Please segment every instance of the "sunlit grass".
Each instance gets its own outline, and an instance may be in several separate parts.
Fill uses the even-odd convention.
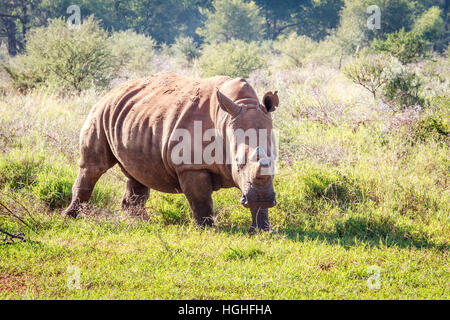
[[[414,140],[413,120],[395,128],[394,115],[382,109],[366,94],[343,78],[337,70],[320,67],[316,75],[309,69],[284,74],[275,73],[270,81],[280,90],[281,104],[274,116],[274,124],[280,131],[280,170],[274,181],[278,205],[269,211],[274,233],[249,236],[247,232],[251,222],[250,212],[239,204],[239,191],[235,189],[220,190],[213,195],[218,231],[202,231],[194,228],[190,209],[184,195],[173,195],[152,191],[147,204],[150,221],[138,221],[121,212],[119,203],[126,183],[119,168],[115,167],[102,177],[96,186],[91,204],[77,220],[65,221],[58,215],[70,201],[72,184],[77,172],[79,130],[90,108],[102,94],[91,91],[61,97],[44,90],[23,95],[7,90],[0,99],[0,201],[23,221],[13,217],[2,207],[0,211],[0,227],[13,232],[23,231],[29,241],[0,245],[0,298],[59,298],[240,299],[339,298],[372,299],[449,299],[448,243],[450,234],[448,173],[449,169],[448,140],[429,137],[424,140]],[[73,274],[69,266],[77,266],[81,272],[80,289],[71,290],[67,285]],[[371,266],[380,268],[380,289],[371,288],[366,282],[373,277]],[[265,91],[264,85],[255,80],[257,92]],[[443,107],[439,114],[449,115]]]

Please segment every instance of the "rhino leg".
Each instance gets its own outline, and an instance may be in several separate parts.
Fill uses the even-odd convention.
[[[180,186],[188,201],[193,212],[197,224],[202,227],[207,226],[214,226],[213,209],[213,203],[211,195],[212,195],[213,188],[210,174],[206,171],[185,171],[179,176]]]
[[[252,214],[252,225],[249,231],[249,232],[262,231],[269,231],[271,228],[269,221],[268,214],[268,208],[251,208],[250,210]]]
[[[109,168],[105,169],[101,167],[97,166],[86,166],[84,167],[80,167],[77,177],[72,189],[72,200],[69,206],[62,214],[65,217],[72,217],[74,218],[79,214],[80,204],[88,202],[91,196],[93,190],[96,183],[103,173],[107,171]]]
[[[80,204],[88,202],[90,198],[95,185],[98,180],[105,172],[116,164],[117,160],[114,156],[109,146],[104,132],[101,128],[97,127],[98,122],[92,122],[90,126],[83,127],[80,136],[80,152],[79,171],[75,182],[72,189],[72,200],[70,206],[61,214],[65,217],[77,217],[80,208]]]
[[[150,189],[137,181],[133,177],[128,177],[125,192],[122,201],[122,209],[131,215],[136,216],[141,216],[144,220],[148,220],[148,216],[146,212],[145,206],[146,202],[149,197]]]

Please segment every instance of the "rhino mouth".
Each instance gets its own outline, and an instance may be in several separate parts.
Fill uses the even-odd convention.
[[[271,197],[267,199],[260,199],[250,200],[247,196],[243,194],[240,200],[241,203],[244,207],[249,208],[270,208],[275,206],[276,205],[276,201],[275,196]]]

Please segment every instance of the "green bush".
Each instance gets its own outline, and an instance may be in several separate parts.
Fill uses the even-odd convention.
[[[36,182],[32,188],[32,192],[36,199],[37,199],[46,205],[51,209],[63,208],[69,205],[72,197],[72,187],[76,178],[76,173],[73,167],[68,167],[62,164],[52,163],[41,169],[36,176]],[[109,186],[105,186],[97,183],[93,191],[90,202],[100,207],[107,207],[114,203],[115,194],[113,188]]]
[[[281,36],[274,44],[274,49],[280,52],[283,58],[283,67],[295,67],[302,68],[307,59],[310,58],[317,46],[315,42],[306,36],[300,36],[295,33],[291,33],[288,37]]]
[[[44,203],[51,209],[67,207],[66,206],[70,203],[72,191],[71,191],[75,178],[75,176],[73,172],[67,169],[59,168],[51,168],[49,167],[44,170],[40,171],[37,177],[37,183],[33,188],[33,193],[35,197]]]
[[[445,31],[445,24],[443,19],[441,16],[443,11],[438,7],[434,6],[429,9],[423,13],[419,19],[414,23],[413,31],[420,35],[420,36],[428,41],[433,42],[437,40],[442,37],[442,36]]]
[[[0,157],[0,187],[5,187],[17,191],[35,185],[37,180],[37,175],[42,166],[42,159],[33,157],[27,154],[21,154],[18,152],[12,152],[4,157]]]
[[[400,31],[388,34],[386,40],[375,40],[372,44],[372,48],[377,52],[384,52],[389,54],[397,58],[401,63],[406,64],[417,61],[421,57],[426,57],[428,49],[427,41],[423,39],[419,33],[415,32],[405,32],[403,28]]]
[[[431,137],[437,140],[444,140],[448,138],[450,129],[447,123],[447,126],[440,117],[432,116],[427,116],[417,122],[415,129],[415,138],[421,141],[425,141]]]
[[[424,105],[424,99],[422,95],[422,86],[420,78],[413,72],[406,70],[402,70],[387,81],[383,88],[383,99],[386,103],[392,107],[400,109],[404,109],[408,107],[420,105]]]
[[[63,19],[49,19],[48,26],[31,29],[28,35],[24,56],[19,57],[4,67],[9,74],[15,87],[24,90],[44,85],[56,88],[60,91],[67,90],[74,90],[79,91],[92,87],[105,87],[110,81],[114,64],[114,60],[109,50],[107,39],[107,34],[92,17],[88,17],[81,25],[69,28]]]
[[[344,74],[353,82],[363,87],[371,93],[376,100],[377,94],[388,81],[387,72],[386,72],[389,65],[388,58],[382,55],[366,55],[362,54],[351,63],[346,65],[343,70]]]
[[[176,38],[175,42],[172,46],[172,49],[175,55],[180,61],[189,65],[194,61],[192,60],[199,58],[201,53],[200,50],[192,37],[183,37],[181,36]]]
[[[413,138],[417,141],[418,140],[423,142],[431,138],[437,141],[444,141],[448,143],[450,138],[450,98],[448,94],[443,96],[435,96],[428,99],[427,103],[428,107],[425,113],[424,112],[413,128],[414,132]]]
[[[256,42],[247,43],[240,40],[233,40],[226,43],[215,43],[207,45],[203,48],[202,56],[199,60],[199,65],[203,75],[207,77],[219,75],[226,75],[232,77],[248,77],[250,73],[265,66],[266,65],[263,51]]]
[[[151,70],[151,61],[155,54],[155,47],[156,43],[152,38],[142,34],[138,34],[132,30],[128,30],[124,31],[114,32],[109,39],[109,45],[111,53],[114,57],[117,69],[126,72],[124,73],[130,72],[138,76],[144,76],[149,74]]]
[[[201,36],[205,38],[206,42],[227,42],[233,39],[248,41],[261,40],[264,33],[263,25],[264,21],[260,14],[259,8],[253,1],[247,2],[240,0],[214,0],[212,4],[214,11],[200,8],[200,12],[207,18],[203,28],[198,28],[196,32]]]
[[[66,206],[70,203],[72,194],[72,187],[76,177],[76,172],[72,166],[67,166],[63,163],[54,159],[50,162],[46,162],[44,156],[30,154],[18,149],[14,149],[4,156],[0,156],[0,188],[16,192],[24,192],[32,195],[34,199],[47,206],[51,209],[62,208]],[[116,196],[115,191],[113,187],[97,184],[93,192],[90,202],[101,207],[108,207],[114,202],[113,200]]]
[[[418,105],[424,106],[425,102],[422,92],[422,83],[420,77],[414,72],[399,63],[397,59],[383,55],[367,55],[362,52],[359,57],[344,67],[344,74],[352,81],[368,90],[373,95],[374,99],[380,99],[394,110],[399,110]]]

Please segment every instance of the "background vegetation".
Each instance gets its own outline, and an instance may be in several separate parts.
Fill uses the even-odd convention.
[[[271,299],[302,298],[449,299],[449,271],[448,267],[449,221],[449,134],[450,128],[448,2],[395,0],[295,1],[256,0],[174,1],[125,0],[79,1],[82,25],[67,27],[69,1],[13,0],[2,3],[0,30],[0,228],[25,237],[27,242],[6,238],[0,244],[0,298],[168,298],[172,299],[237,298]],[[125,178],[116,166],[97,183],[92,200],[76,221],[65,221],[58,215],[69,202],[77,168],[79,131],[91,107],[106,91],[123,81],[168,70],[198,78],[221,74],[248,78],[260,97],[268,90],[279,90],[281,104],[274,116],[274,124],[280,133],[280,170],[274,181],[279,205],[269,211],[275,234],[246,235],[252,217],[239,203],[239,190],[220,190],[214,194],[218,232],[195,230],[186,198],[153,191],[147,205],[151,220],[142,222],[121,212],[120,203]],[[381,29],[367,29],[367,6],[374,4],[381,8]],[[67,285],[72,264],[81,270],[81,289],[70,289]],[[380,268],[380,287],[367,285],[373,279],[372,266]]]

